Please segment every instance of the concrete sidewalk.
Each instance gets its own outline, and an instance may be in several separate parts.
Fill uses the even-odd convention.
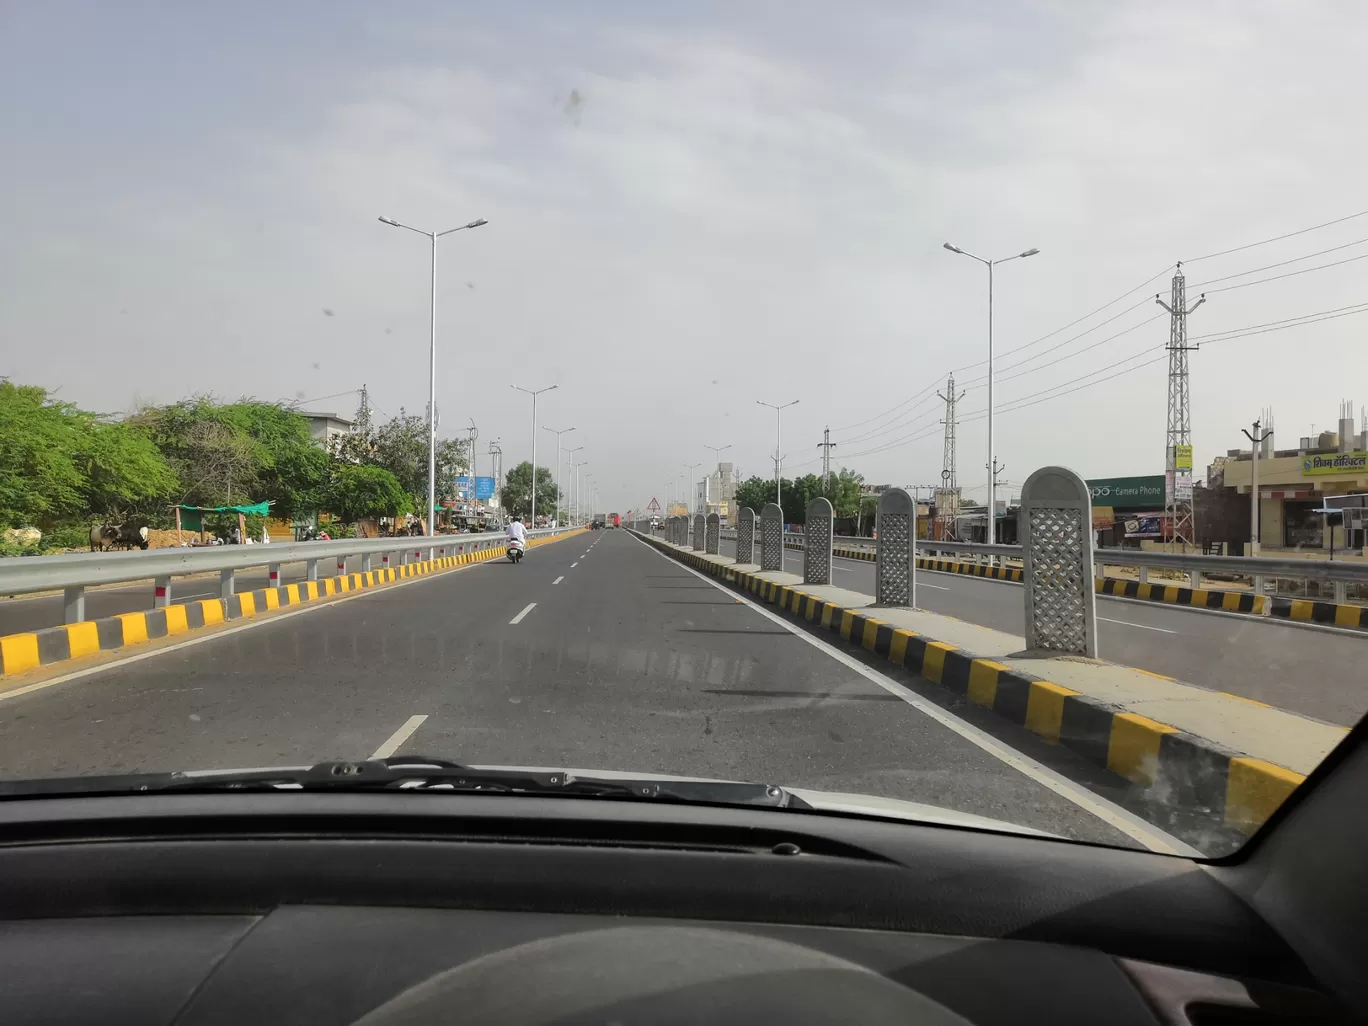
[[[709,555],[651,538],[652,543],[697,568],[752,593],[813,624],[838,632],[840,636],[964,697],[1153,791],[1157,800],[1177,804],[1216,823],[1248,833],[1257,828],[1347,733],[1346,729],[1223,692],[1210,690],[1138,669],[1085,658],[1027,653],[1024,638],[919,609],[876,607],[872,596],[834,586],[804,585],[800,576],[732,562],[729,556]]]

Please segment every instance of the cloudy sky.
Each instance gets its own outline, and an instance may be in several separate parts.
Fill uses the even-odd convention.
[[[0,6],[0,172],[8,201],[0,238],[0,372],[107,412],[199,392],[287,399],[350,414],[364,382],[379,414],[423,410],[427,389],[429,243],[376,221],[379,214],[439,231],[484,216],[490,224],[439,242],[437,396],[444,434],[475,419],[483,443],[498,437],[510,462],[531,454],[531,403],[509,385],[560,386],[539,403],[539,423],[575,430],[607,508],[640,504],[720,444],[745,473],[771,473],[776,418],[756,402],[801,401],[784,415],[785,472],[815,470],[822,429],[831,426],[837,460],[879,483],[930,484],[941,476],[940,389],[953,369],[962,388],[959,475],[970,495],[985,491],[986,270],[941,243],[997,258],[1037,246],[1041,250],[996,272],[998,453],[1013,486],[1042,463],[1065,463],[1089,477],[1163,472],[1167,316],[1152,302],[1182,258],[1192,293],[1209,291],[1189,334],[1218,336],[1192,355],[1194,441],[1199,467],[1232,446],[1262,407],[1274,408],[1281,444],[1331,425],[1341,398],[1368,398],[1368,259],[1368,197],[1362,103],[1368,92],[1368,5],[1346,2],[761,3],[118,3],[31,2]],[[1350,315],[1231,338],[1219,334],[1328,311]],[[1339,223],[1229,254],[1199,258],[1343,218]]]

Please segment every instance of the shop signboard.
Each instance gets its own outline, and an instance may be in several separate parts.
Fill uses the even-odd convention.
[[[1359,450],[1344,453],[1308,454],[1302,458],[1302,477],[1341,474],[1368,474],[1368,451]]]
[[[1114,509],[1154,511],[1165,508],[1165,479],[1163,475],[1093,479],[1086,482],[1091,489],[1093,506],[1109,506]]]
[[[1179,471],[1186,471],[1191,472],[1193,465],[1193,448],[1191,444],[1179,444],[1175,446],[1175,468]]]

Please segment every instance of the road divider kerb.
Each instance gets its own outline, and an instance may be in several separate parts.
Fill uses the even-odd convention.
[[[456,570],[506,556],[502,542],[485,548],[372,571],[361,571],[240,593],[224,599],[205,599],[0,637],[0,680],[59,663],[64,663],[235,620],[433,573]],[[573,531],[562,535],[529,539],[529,549],[574,536]]]
[[[636,535],[673,558],[760,598],[799,620],[832,630],[852,646],[878,654],[918,678],[933,682],[1053,744],[1059,745],[1153,793],[1155,806],[1179,806],[1215,826],[1249,834],[1256,830],[1305,778],[1292,770],[1224,747],[1170,725],[1106,704],[1048,680],[1027,675],[996,661],[980,658],[947,644],[886,624],[863,610],[848,609],[793,588],[674,547],[647,534]],[[1014,571],[1018,568],[976,568]],[[941,561],[918,558],[918,563]]]

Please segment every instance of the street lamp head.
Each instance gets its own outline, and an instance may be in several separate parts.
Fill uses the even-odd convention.
[[[942,245],[945,249],[958,254],[963,254],[963,250],[956,246],[947,242]]]
[[[466,228],[472,228],[482,226],[489,222],[485,219],[481,218],[473,221],[464,226]]]
[[[1020,254],[1021,257],[1030,257],[1038,254],[1041,251],[1037,248],[1032,248]]]
[[[380,216],[379,219],[382,222],[392,226],[400,226],[398,222],[390,218],[384,216]]]

